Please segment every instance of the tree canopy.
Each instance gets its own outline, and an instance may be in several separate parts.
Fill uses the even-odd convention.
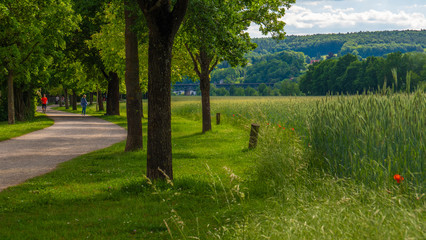
[[[426,83],[426,76],[425,72],[426,66],[426,54],[422,53],[404,53],[397,52],[389,54],[385,57],[377,57],[371,56],[364,60],[359,60],[356,56],[349,54],[337,59],[327,59],[309,66],[308,71],[300,79],[300,89],[305,93],[309,95],[324,95],[329,92],[336,93],[346,93],[353,94],[367,90],[376,91],[385,86],[393,86],[394,91],[412,91],[420,84]]]
[[[54,1],[52,0],[28,1],[17,0],[5,0],[0,5],[0,74],[7,77],[8,94],[7,98],[9,118],[9,123],[15,123],[15,113],[19,121],[34,115],[34,103],[32,99],[36,89],[45,86],[50,76],[49,66],[55,61],[63,57],[62,51],[66,45],[65,37],[73,31],[77,29],[80,17],[74,14],[71,1],[67,0]],[[1,86],[5,86],[3,77],[0,78]],[[18,105],[15,112],[15,104]],[[18,88],[14,89],[15,84]],[[0,90],[4,91],[5,87]],[[3,104],[7,101],[2,101]]]

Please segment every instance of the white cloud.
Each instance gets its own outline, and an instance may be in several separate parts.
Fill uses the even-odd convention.
[[[408,29],[426,29],[426,19],[423,13],[408,13],[404,11],[394,12],[387,10],[371,10],[359,12],[355,12],[355,8],[334,8],[330,5],[325,5],[321,10],[321,12],[315,12],[311,9],[299,6],[294,6],[288,10],[283,20],[287,23],[287,27],[304,28],[316,28],[314,27],[325,28],[335,26],[345,27],[346,26],[381,24],[390,24],[402,27]]]
[[[348,32],[393,30],[420,29],[426,29],[426,6],[424,0],[385,0],[381,1],[361,0],[297,0],[286,12],[284,20],[286,22],[285,31],[290,35]],[[248,31],[252,37],[261,37],[257,26],[253,25]]]

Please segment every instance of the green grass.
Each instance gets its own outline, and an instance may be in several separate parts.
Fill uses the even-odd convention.
[[[239,173],[244,173],[246,166],[250,164],[250,152],[242,152],[246,147],[246,133],[240,130],[224,126],[216,131],[204,135],[197,134],[201,124],[180,118],[174,118],[173,133],[175,176],[174,186],[165,184],[149,185],[143,175],[146,169],[146,155],[144,151],[139,152],[123,153],[124,143],[119,143],[107,149],[88,154],[63,164],[53,172],[26,182],[20,186],[9,189],[0,194],[0,239],[24,239],[31,235],[39,239],[66,238],[77,239],[88,236],[98,239],[111,237],[118,239],[134,236],[143,239],[163,239],[169,235],[163,220],[169,221],[172,229],[176,228],[173,224],[173,209],[183,216],[187,223],[195,226],[197,219],[204,223],[211,222],[212,227],[219,223],[211,216],[218,214],[217,218],[221,218],[222,207],[226,205],[219,196],[213,194],[212,180],[219,176],[224,179],[229,173],[222,167],[227,166]],[[230,134],[236,137],[230,139],[223,139],[224,134]],[[215,174],[210,175],[207,166],[209,166]],[[220,196],[221,187],[216,190]],[[206,145],[211,147],[206,150]]]
[[[0,239],[64,239],[125,239],[129,238],[142,239],[425,239],[425,194],[409,191],[406,184],[394,184],[387,187],[370,188],[356,179],[338,178],[310,163],[314,152],[307,142],[307,113],[304,117],[299,111],[308,112],[318,99],[290,98],[275,98],[264,101],[260,98],[212,98],[213,113],[217,110],[223,114],[221,126],[213,125],[213,131],[201,135],[200,111],[197,107],[198,98],[173,98],[173,111],[172,126],[174,179],[173,184],[164,182],[150,183],[143,175],[146,171],[146,151],[124,153],[124,141],[111,147],[88,154],[62,164],[57,170],[0,193]],[[254,150],[248,151],[248,127],[251,122],[261,123],[259,146]],[[124,110],[121,117],[103,116],[101,112],[95,114],[125,126]],[[144,120],[144,135],[146,135],[146,120]],[[262,111],[262,104],[269,107]]]
[[[0,123],[0,141],[8,140],[8,139],[16,137],[35,131],[40,130],[49,126],[53,125],[53,120],[50,119],[46,117],[46,115],[40,113],[36,113],[35,117],[33,120],[21,122],[17,121],[15,124],[9,125],[7,121],[1,122]]]

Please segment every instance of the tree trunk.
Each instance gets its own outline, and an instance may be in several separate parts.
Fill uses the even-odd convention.
[[[24,106],[23,93],[21,88],[18,87],[14,89],[14,95],[15,101],[14,99],[15,105],[15,116],[17,121],[23,121],[25,120],[24,113]]]
[[[200,78],[200,87],[202,98],[202,132],[210,131],[211,129],[211,121],[210,100],[210,78],[209,74],[203,74]]]
[[[149,97],[148,100],[148,136],[147,159],[147,176],[151,179],[166,178],[165,174],[171,179],[173,178],[172,163],[171,125],[171,66],[172,48],[171,39],[161,39],[161,36],[156,36],[151,30],[149,40],[149,53],[148,92]]]
[[[120,98],[119,89],[119,85],[120,83],[119,78],[117,73],[111,71],[108,75],[108,89],[107,100],[106,115],[120,115],[119,106],[119,96]]]
[[[15,124],[15,111],[14,94],[13,81],[14,75],[13,70],[9,70],[8,73],[8,114],[8,124]]]
[[[98,94],[98,99],[99,111],[104,111],[103,99],[102,92],[103,91],[99,91]]]
[[[72,110],[77,110],[77,97],[76,93],[74,89],[72,89],[72,95],[73,93],[72,102]]]
[[[28,90],[22,91],[26,88],[24,86],[20,86],[16,88],[15,89],[14,93],[15,97],[15,115],[17,120],[20,121],[24,121],[32,119],[34,116],[34,110],[33,95],[31,91],[32,90]]]
[[[210,66],[214,58],[214,57],[209,55],[206,49],[201,48],[195,57],[190,50],[187,45],[187,49],[193,61],[194,66],[194,70],[195,70],[200,79],[200,87],[202,98],[202,132],[211,131],[211,121],[210,98],[210,72],[214,69],[218,62],[217,59],[213,64],[210,68]]]
[[[128,1],[125,1],[125,39],[126,61],[126,66],[125,79],[127,95],[126,103],[128,128],[127,133],[127,138],[125,151],[135,151],[143,148],[143,138],[141,118],[142,115],[141,110],[141,90],[139,84],[139,70],[138,47],[138,42],[136,33],[133,30],[137,15],[130,10],[130,5]]]
[[[208,56],[207,52],[203,50],[200,50],[199,56],[201,73],[200,71],[200,88],[202,96],[202,120],[203,118],[202,129],[203,133],[211,130],[211,122],[210,99],[210,63],[211,63],[213,58]]]
[[[62,107],[63,106],[62,99],[62,94],[60,94],[59,97],[59,107]]]
[[[92,105],[93,103],[93,94],[94,96],[93,92],[90,92],[89,98],[89,102],[91,102],[88,104]]]
[[[147,155],[147,177],[151,179],[163,179],[167,177],[173,180],[172,159],[171,126],[171,71],[172,49],[175,35],[178,30],[185,15],[189,0],[177,0],[173,8],[170,1],[153,1],[139,0],[138,2],[146,20],[149,30],[148,70],[148,132]]]
[[[99,90],[97,86],[96,97],[96,110],[98,113],[99,109]]]
[[[69,109],[69,104],[68,97],[69,99],[68,93],[68,89],[66,88],[64,88],[65,96],[64,95],[65,100],[64,98],[65,104],[65,109]]]

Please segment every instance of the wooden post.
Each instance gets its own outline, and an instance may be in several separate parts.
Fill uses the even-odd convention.
[[[218,126],[220,123],[220,113],[216,113],[216,122]]]
[[[259,129],[260,125],[258,124],[253,123],[252,125],[251,123],[251,129],[249,143],[249,149],[252,149],[256,148],[257,144]]]

